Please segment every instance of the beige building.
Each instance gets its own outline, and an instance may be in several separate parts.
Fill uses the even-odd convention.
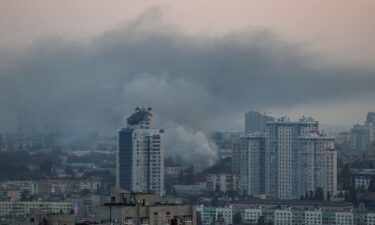
[[[219,174],[208,174],[206,178],[207,184],[207,189],[210,191],[222,191],[220,192],[234,191],[239,192],[240,188],[240,176],[237,174],[221,173]]]
[[[131,193],[117,187],[112,189],[111,193],[110,202],[105,204],[103,207],[98,210],[97,219],[102,220],[111,221],[115,224],[136,225],[164,225],[168,224],[177,225],[196,225],[196,210],[194,206],[164,202],[163,202],[153,194],[145,193]]]

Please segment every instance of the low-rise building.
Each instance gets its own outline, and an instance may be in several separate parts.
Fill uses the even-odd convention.
[[[157,225],[173,224],[174,225],[196,225],[196,210],[194,206],[188,205],[163,202],[153,194],[145,193],[134,193],[128,192],[120,188],[113,188],[111,192],[110,202],[106,203],[98,212],[98,219],[103,220],[110,221],[114,223],[130,225],[140,224]]]
[[[351,225],[359,224],[368,225],[375,225],[375,212],[369,211],[361,203],[358,209],[354,208],[354,204],[347,202],[333,202],[311,201],[285,200],[286,201],[276,200],[270,200],[249,199],[234,202],[230,205],[226,206],[213,207],[201,205],[197,207],[197,212],[199,220],[198,223],[205,225],[217,224],[230,225],[238,222],[240,217],[241,224],[263,224],[286,225],[334,225],[338,224]]]
[[[208,191],[222,191],[220,192],[234,191],[239,192],[240,190],[240,178],[239,174],[221,173],[219,174],[208,174],[206,178],[207,186]]]
[[[30,201],[0,201],[0,216],[21,216],[29,214],[31,210],[39,210],[44,212],[53,213],[59,213],[61,212],[67,214],[74,210],[74,203],[72,202],[52,202]]]

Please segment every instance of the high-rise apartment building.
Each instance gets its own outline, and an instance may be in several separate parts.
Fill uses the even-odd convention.
[[[241,145],[240,138],[235,137],[237,138],[232,138],[231,142],[232,154],[232,173],[234,173],[239,174],[241,170],[241,155],[240,151]]]
[[[274,121],[274,118],[270,116],[268,116],[259,112],[254,111],[250,111],[245,114],[245,131],[246,133],[263,132],[265,131],[265,122],[272,121]]]
[[[299,177],[298,168],[298,138],[308,133],[316,133],[318,130],[318,122],[310,118],[303,118],[295,122],[284,117],[272,122],[266,122],[266,192],[269,196],[282,199],[292,199],[298,197],[298,175]]]
[[[266,122],[266,133],[252,133],[241,137],[240,141],[241,145],[241,168],[240,172],[241,188],[242,193],[249,195],[267,194],[269,197],[283,199],[296,199],[308,192],[315,191],[319,188],[323,189],[324,197],[335,195],[337,191],[337,154],[334,148],[334,138],[329,137],[318,131],[319,123],[311,118],[303,118],[298,121],[291,121],[285,117],[273,121]]]
[[[356,126],[355,124],[351,130],[351,148],[354,150],[361,152],[363,152],[367,150],[369,141],[369,127],[366,125],[361,125],[357,124]]]
[[[161,129],[152,128],[152,119],[151,108],[146,109],[137,107],[135,112],[127,119],[127,128],[124,128],[119,131],[117,159],[117,185],[125,189],[135,192],[151,192],[160,196],[164,195],[164,146],[163,137],[164,131]]]
[[[337,155],[334,149],[334,138],[316,133],[311,133],[298,137],[298,142],[298,196],[304,196],[308,193],[313,192],[319,188],[322,188],[324,195],[325,200],[328,195],[332,196],[336,195],[337,189],[337,170],[336,166]]]
[[[240,141],[241,143],[241,168],[240,179],[241,183],[240,188],[242,193],[249,195],[257,195],[265,193],[265,176],[266,148],[266,138],[265,134],[259,133],[255,133],[245,136],[241,137]]]

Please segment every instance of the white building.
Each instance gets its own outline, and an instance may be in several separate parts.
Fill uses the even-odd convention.
[[[152,128],[152,119],[151,108],[146,109],[142,108],[136,108],[136,112],[134,113],[127,119],[128,127],[120,130],[119,133],[119,142],[117,156],[117,185],[128,190],[135,192],[151,192],[160,196],[164,195],[164,144],[163,140],[164,132],[162,129],[158,129]]]
[[[259,134],[250,134],[246,136],[241,137],[240,142],[241,142],[241,146],[240,150],[241,154],[241,165],[240,169],[241,181],[240,188],[241,186],[241,193],[244,193],[248,195],[257,195],[265,193],[265,172],[266,152],[265,148],[266,142],[266,138],[264,134],[257,133]]]
[[[337,167],[336,169],[337,154],[334,150],[334,138],[315,133],[311,133],[298,137],[298,170],[299,174],[298,178],[298,195],[303,196],[311,191],[315,191],[318,187],[323,189],[324,196],[325,200],[329,191],[330,196],[336,195],[337,189]]]
[[[269,196],[281,199],[291,199],[298,198],[298,179],[299,175],[298,170],[298,137],[308,133],[317,133],[319,124],[319,123],[311,118],[303,118],[298,121],[291,121],[285,117],[271,122],[266,122],[266,192]]]
[[[44,212],[55,213],[60,213],[61,211],[65,214],[71,213],[72,210],[74,210],[74,203],[70,202],[49,202],[27,201],[0,201],[0,216],[8,216],[13,215],[20,216],[30,214],[30,210],[32,209],[36,209],[40,210]]]
[[[217,174],[208,174],[206,178],[207,184],[207,189],[210,191],[220,191],[226,193],[224,192],[231,191],[236,191],[236,192],[240,190],[239,186],[240,184],[240,179],[238,174],[219,173]]]

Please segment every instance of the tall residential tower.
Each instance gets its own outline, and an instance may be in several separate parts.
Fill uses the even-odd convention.
[[[152,116],[150,107],[146,109],[137,107],[135,111],[127,120],[127,128],[119,130],[117,161],[117,185],[125,189],[135,192],[151,192],[160,196],[164,195],[164,144],[163,139],[164,131],[161,129],[152,128]]]

